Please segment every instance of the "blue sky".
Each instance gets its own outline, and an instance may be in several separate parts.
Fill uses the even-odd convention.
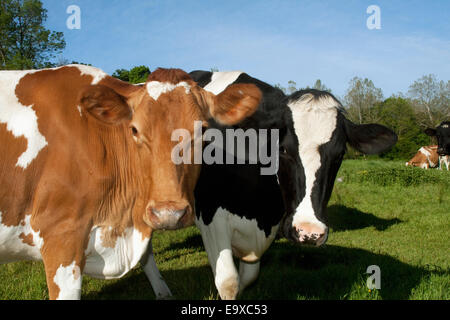
[[[130,68],[137,65],[147,65],[152,71],[158,67],[177,67],[189,72],[197,69],[242,70],[255,77],[272,84],[279,83],[286,87],[288,80],[294,80],[298,87],[311,86],[318,78],[338,96],[343,96],[353,76],[367,77],[383,90],[385,97],[398,92],[406,93],[410,84],[423,75],[432,73],[444,81],[450,80],[450,0],[371,1],[359,0],[290,1],[276,0],[229,0],[225,1],[205,0],[42,0],[49,13],[46,25],[49,29],[64,32],[67,45],[62,55],[65,59],[89,63],[111,74],[118,68]],[[67,7],[73,4],[81,8],[81,30],[70,30],[66,27]],[[378,5],[381,10],[381,30],[369,30],[365,23],[370,15],[365,12],[369,5]]]

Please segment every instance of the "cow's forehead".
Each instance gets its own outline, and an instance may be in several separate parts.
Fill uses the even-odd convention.
[[[330,141],[337,125],[337,118],[338,110],[336,101],[330,97],[326,96],[317,98],[310,94],[304,94],[298,99],[289,101],[288,106],[291,111],[294,124],[294,129],[298,139],[300,146],[305,146],[311,144],[319,145],[324,144]]]
[[[191,89],[191,85],[188,82],[184,81],[179,82],[175,84],[173,83],[167,82],[153,81],[149,81],[146,85],[146,91],[149,96],[156,101],[158,100],[161,95],[161,94],[170,93],[176,89],[177,88],[181,87],[185,89],[185,94],[189,94]]]
[[[151,81],[145,84],[142,88],[144,97],[136,101],[133,107],[134,111],[133,121],[139,125],[141,130],[145,130],[145,134],[152,136],[156,134],[170,134],[173,130],[180,129],[194,130],[195,121],[201,121],[205,120],[201,109],[192,94],[192,84],[188,82],[182,81],[176,84],[167,82]]]

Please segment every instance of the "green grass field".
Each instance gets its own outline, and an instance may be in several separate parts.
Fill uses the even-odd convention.
[[[404,162],[386,162],[378,160],[345,160],[338,174],[340,182],[336,181],[329,207],[330,232],[327,244],[319,248],[296,246],[283,239],[276,240],[262,258],[260,278],[242,294],[241,299],[450,299],[450,238],[450,171],[405,168]],[[219,299],[198,229],[191,227],[180,231],[157,232],[154,237],[155,256],[160,270],[176,299]],[[41,262],[19,262],[0,266],[0,299],[48,299],[43,266]],[[116,280],[97,280],[84,276],[82,299],[155,299],[152,289],[141,268],[137,267],[123,278]],[[369,275],[366,271],[369,265],[379,265],[381,272],[381,290],[367,290],[366,281]]]

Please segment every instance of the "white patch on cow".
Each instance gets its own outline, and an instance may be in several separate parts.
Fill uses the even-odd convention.
[[[159,96],[164,93],[167,93],[173,90],[178,87],[184,87],[187,95],[190,91],[190,87],[188,83],[184,82],[184,81],[177,84],[168,83],[168,82],[151,81],[147,83],[147,89],[148,93],[154,100],[158,100]]]
[[[82,117],[82,110],[81,106],[78,105],[77,108],[78,112],[79,110],[80,117]]]
[[[53,279],[54,283],[59,287],[60,291],[57,300],[79,300],[81,296],[82,275],[79,266],[76,265],[75,260],[69,265],[65,267],[61,265],[57,270],[55,275]]]
[[[99,226],[95,226],[91,231],[88,246],[85,252],[86,258],[84,273],[95,278],[106,279],[120,278],[133,268],[134,268],[146,251],[149,243],[149,238],[143,238],[142,233],[133,228],[127,228],[124,232],[124,236],[117,237],[114,248],[104,246],[102,240],[103,228]]]
[[[105,72],[100,69],[90,66],[74,64],[69,64],[71,65],[67,65],[67,67],[74,67],[78,69],[80,71],[81,75],[89,75],[93,77],[93,79],[91,83],[93,85],[97,84],[103,79],[108,76]]]
[[[44,241],[40,236],[40,232],[36,232],[31,225],[31,215],[26,215],[24,220],[21,221],[18,226],[7,226],[2,223],[2,212],[0,212],[0,263],[5,263],[24,260],[42,260],[40,249],[42,248]],[[25,243],[20,235],[29,237],[30,233],[32,236],[32,245]]]
[[[423,154],[424,154],[427,158],[431,156],[431,154],[426,148],[422,147],[418,150]]]
[[[204,88],[204,90],[208,91],[216,95],[220,93],[226,89],[229,85],[234,83],[237,79],[243,72],[241,71],[230,71],[226,72],[213,72],[211,79],[211,82],[207,84]]]
[[[28,106],[22,105],[19,101],[15,93],[16,87],[21,79],[26,75],[36,72],[35,69],[30,71],[4,71],[0,72],[0,123],[5,123],[7,126],[7,130],[11,132],[16,137],[23,137],[27,139],[27,148],[18,158],[16,165],[24,169],[36,158],[39,153],[47,144],[45,137],[40,132],[38,126],[37,117],[32,105]]]
[[[432,158],[434,153],[435,157],[433,158],[438,158],[437,153],[437,147],[421,147],[419,150],[419,152],[426,156],[426,163],[421,164],[421,168],[425,168],[426,169],[430,167],[435,167],[439,165],[439,159],[435,159],[438,161],[436,162],[434,162]]]
[[[337,102],[330,97],[321,98],[317,101],[312,99],[315,98],[310,94],[305,94],[297,100],[288,102],[288,105],[292,112],[294,127],[299,143],[299,155],[303,165],[306,179],[305,183],[306,188],[304,197],[295,211],[292,223],[294,227],[302,223],[311,223],[326,229],[325,224],[318,220],[313,209],[311,196],[313,187],[316,179],[316,174],[320,167],[321,163],[319,148],[322,144],[329,142],[336,127],[337,122],[338,106]]]
[[[201,233],[206,252],[215,277],[215,283],[220,295],[222,299],[233,299],[241,287],[239,283],[239,276],[233,260],[233,252],[238,253],[241,259],[248,262],[257,262],[273,241],[276,235],[279,225],[272,227],[271,234],[267,238],[265,232],[258,227],[255,219],[250,220],[245,218],[242,218],[220,207],[216,212],[210,225],[205,225],[202,219],[196,219],[195,222]]]

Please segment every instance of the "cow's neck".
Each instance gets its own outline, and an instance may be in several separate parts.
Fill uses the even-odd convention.
[[[124,124],[116,127],[106,126],[101,126],[97,128],[97,134],[98,138],[89,147],[97,156],[95,162],[97,174],[97,187],[100,187],[102,197],[99,201],[97,214],[94,218],[94,225],[98,225],[110,227],[116,231],[114,233],[122,233],[126,228],[133,227],[144,233],[150,233],[149,229],[143,221],[142,217],[145,210],[145,182],[142,175],[143,167],[139,159],[135,144],[130,135],[128,126]]]

